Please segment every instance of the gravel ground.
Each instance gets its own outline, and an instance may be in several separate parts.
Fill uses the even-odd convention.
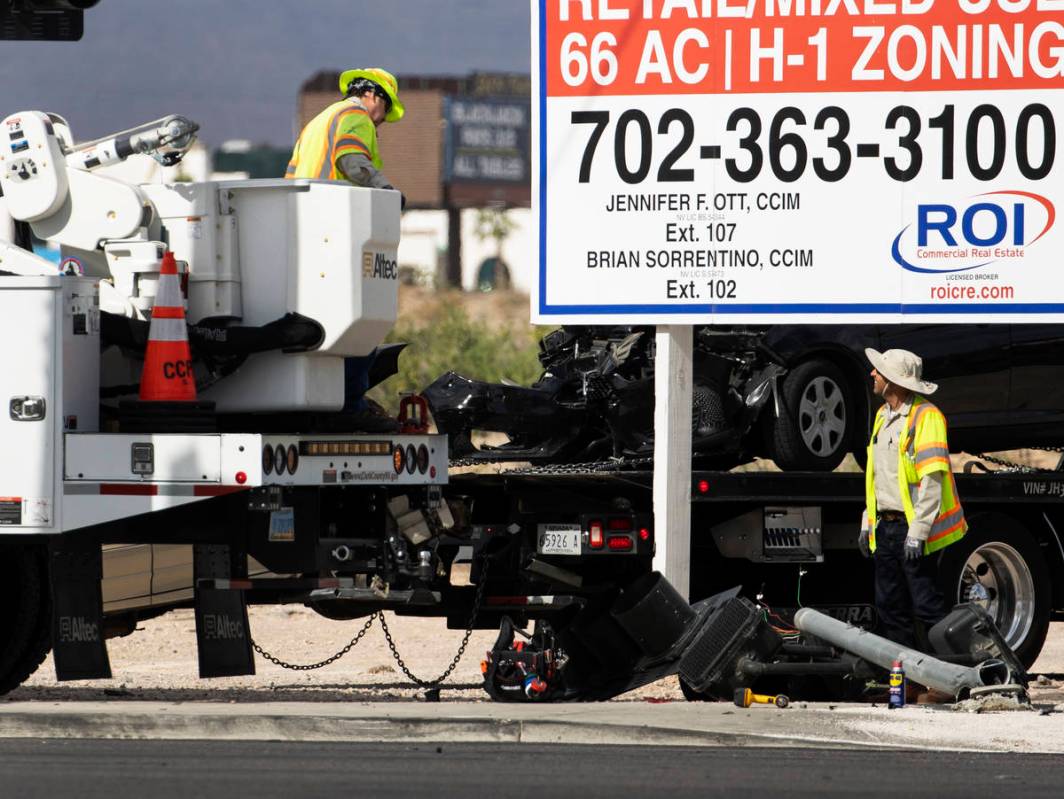
[[[399,672],[377,623],[345,658],[316,671],[289,671],[256,657],[256,676],[202,680],[198,679],[193,611],[182,609],[142,623],[133,635],[108,641],[114,680],[57,684],[50,658],[24,686],[4,697],[8,700],[94,700],[111,696],[157,701],[198,701],[221,702],[252,701],[416,701],[424,695]],[[328,620],[301,606],[263,606],[250,608],[251,633],[262,647],[283,659],[298,663],[313,663],[334,654],[357,633],[365,621],[340,622]],[[442,619],[398,618],[388,613],[387,620],[402,657],[413,672],[423,679],[436,677],[446,668],[461,642],[463,631],[446,630]],[[441,695],[442,701],[488,701],[480,685],[480,662],[495,639],[494,631],[474,631],[466,652]],[[1036,704],[1064,705],[1064,623],[1053,623],[1042,655],[1032,671],[1045,676],[1032,685],[1032,697]],[[675,678],[670,678],[630,693],[614,701],[684,701]]]
[[[182,609],[141,623],[133,635],[108,641],[114,679],[57,684],[50,657],[24,686],[4,697],[10,700],[93,700],[107,696],[168,701],[415,701],[424,695],[398,670],[379,625],[375,623],[359,644],[339,661],[314,671],[288,671],[256,655],[256,676],[199,680],[198,675],[194,617],[191,609]],[[258,606],[248,610],[252,634],[257,643],[277,657],[295,663],[313,663],[333,655],[361,629],[366,620],[343,622],[328,620],[302,606]],[[386,619],[402,658],[413,673],[424,680],[437,677],[447,667],[461,643],[465,631],[446,629],[443,620],[386,615]],[[494,631],[473,631],[466,652],[441,695],[443,701],[490,701],[480,686],[480,662],[498,634]],[[623,698],[629,701],[683,699],[675,679],[648,686]]]

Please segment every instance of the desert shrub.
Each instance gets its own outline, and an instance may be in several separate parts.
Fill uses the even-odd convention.
[[[438,303],[421,307],[419,319],[401,318],[388,337],[388,342],[406,342],[408,346],[399,359],[399,373],[371,391],[369,396],[390,411],[396,410],[401,393],[422,390],[444,373],[452,370],[471,378],[494,382],[506,379],[524,385],[534,382],[542,372],[537,357],[539,339],[547,329],[506,324],[494,325],[470,317],[461,305],[460,295],[447,294]]]

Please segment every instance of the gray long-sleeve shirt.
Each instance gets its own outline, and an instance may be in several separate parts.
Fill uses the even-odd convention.
[[[362,187],[391,190],[396,190],[382,172],[375,167],[369,157],[361,153],[342,155],[336,164],[340,170],[349,181],[355,185]]]

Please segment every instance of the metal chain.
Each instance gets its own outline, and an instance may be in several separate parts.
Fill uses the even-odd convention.
[[[1052,473],[1057,471],[1056,469],[1040,467],[1029,466],[987,454],[979,454],[975,456],[990,463],[1002,466],[1008,469],[1022,473]],[[1054,447],[1044,446],[1042,447],[1028,447],[1025,449],[1048,452],[1064,453],[1064,447]]]
[[[439,686],[451,675],[466,651],[482,602],[487,579],[489,561],[485,556],[482,570],[468,624],[462,641],[455,655],[446,669],[434,680],[423,680],[412,673],[400,655],[382,612],[377,613],[380,623],[393,657],[403,674],[415,684],[423,688],[433,688]]]
[[[621,458],[590,462],[550,464],[522,466],[504,470],[504,474],[519,475],[580,474],[620,472],[653,463],[653,458],[648,456],[637,458]],[[478,465],[504,463],[498,462],[476,460],[465,458],[450,461],[451,468],[457,468]]]
[[[620,458],[594,462],[533,466],[515,470],[514,474],[573,474],[621,472],[653,463],[653,458],[648,456],[639,458]]]
[[[352,648],[358,644],[380,614],[371,615],[361,629],[350,642],[335,654],[319,662],[311,664],[295,664],[282,660],[263,649],[257,642],[252,639],[251,644],[254,650],[267,660],[285,669],[296,671],[309,671],[319,669],[337,661],[350,652]]]

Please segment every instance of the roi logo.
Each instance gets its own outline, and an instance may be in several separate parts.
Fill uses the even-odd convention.
[[[1047,197],[1028,192],[1015,190],[1003,190],[974,196],[961,203],[922,203],[917,205],[915,219],[898,233],[892,245],[892,257],[903,269],[919,273],[938,274],[973,270],[997,262],[1023,262],[1027,248],[1043,237],[1053,226],[1055,219],[1055,207]]]

